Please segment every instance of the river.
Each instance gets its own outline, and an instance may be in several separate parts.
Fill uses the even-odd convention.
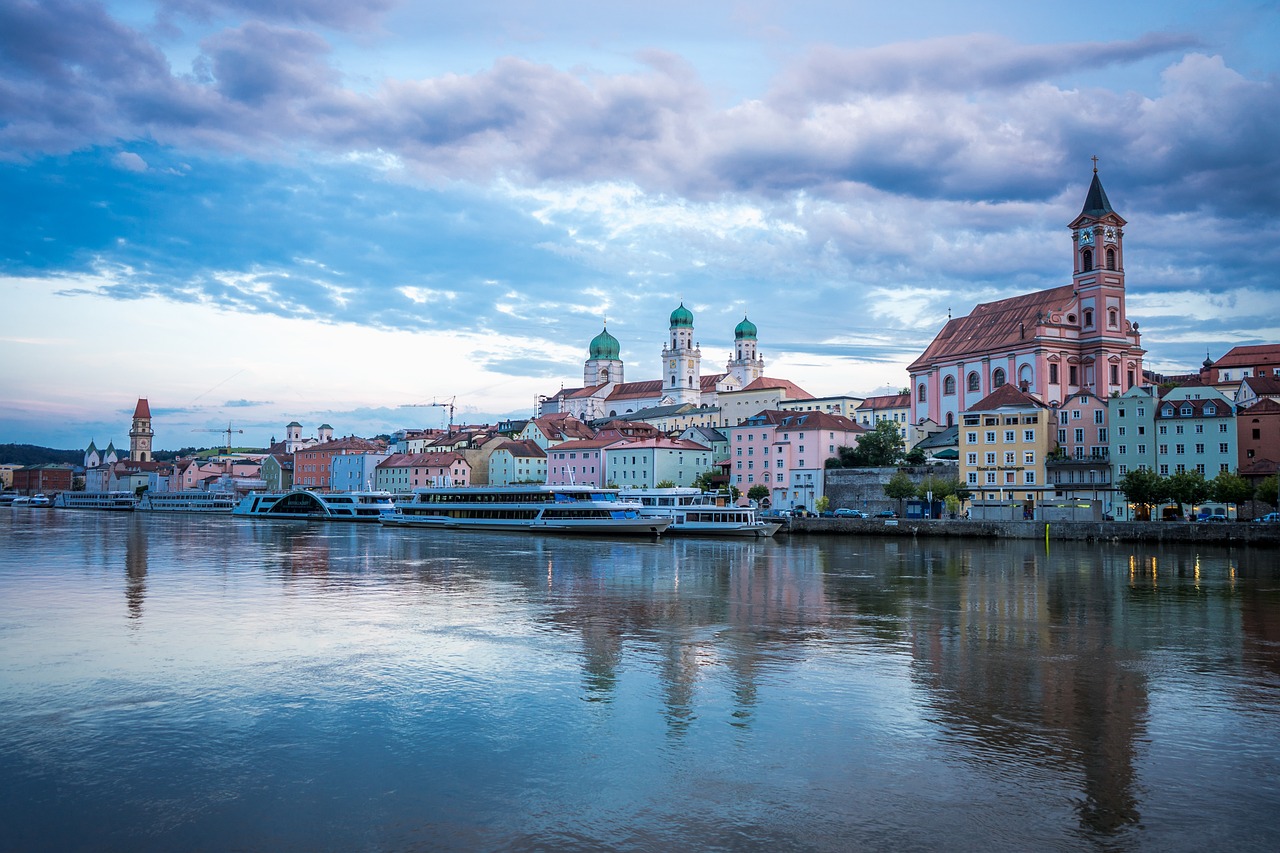
[[[0,847],[16,850],[899,850],[1280,850],[1280,561],[1276,551],[1110,544],[800,537],[756,542],[669,538],[627,542],[213,518],[4,509],[0,514]]]

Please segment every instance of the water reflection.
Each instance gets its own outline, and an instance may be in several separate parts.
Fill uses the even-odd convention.
[[[43,791],[36,813],[54,827],[74,804],[108,827],[114,846],[163,848],[202,837],[196,827],[267,826],[289,847],[557,847],[716,847],[729,838],[786,849],[963,848],[1262,846],[1255,815],[1276,793],[1268,771],[1280,754],[1280,574],[1270,553],[1164,548],[872,539],[616,542],[208,519],[115,519],[65,512],[36,519],[0,518],[7,544],[0,566],[0,790]],[[379,825],[361,808],[315,809],[311,828],[277,823],[267,805],[303,802],[378,803]],[[1220,836],[1195,835],[1182,818],[1207,796]],[[134,845],[133,829],[155,810],[164,812],[150,844]],[[223,829],[215,846],[255,846],[253,838]],[[119,594],[124,593],[130,633],[119,634]],[[4,814],[16,814],[14,795],[0,794]],[[166,812],[156,802],[199,804]]]

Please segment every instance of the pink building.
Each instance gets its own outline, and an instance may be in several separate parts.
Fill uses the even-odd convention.
[[[566,485],[573,484],[603,487],[605,483],[604,449],[622,442],[617,436],[600,439],[591,439],[567,441],[547,450],[548,462],[547,484],[552,485]]]
[[[730,483],[746,494],[754,484],[769,488],[771,505],[777,508],[803,507],[812,510],[817,499],[824,494],[824,473],[826,459],[838,456],[839,446],[853,447],[865,430],[849,418],[820,412],[763,411],[748,419],[740,426],[724,428],[730,439]]]
[[[1059,403],[1084,391],[1104,399],[1114,391],[1122,393],[1142,381],[1142,355],[1138,325],[1127,318],[1123,256],[1124,220],[1112,208],[1095,171],[1082,211],[1071,223],[1073,271],[1071,284],[975,306],[969,315],[949,320],[925,352],[908,367],[911,378],[911,420],[915,425],[927,420],[949,427],[961,413],[1006,383],[1022,388],[1048,404]]]
[[[415,488],[449,486],[470,486],[470,466],[460,453],[450,452],[429,452],[416,454],[394,454],[379,463],[375,470],[375,488],[402,494],[410,492]]]

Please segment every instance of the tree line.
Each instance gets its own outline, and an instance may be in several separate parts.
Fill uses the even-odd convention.
[[[1185,471],[1163,476],[1149,469],[1142,468],[1125,473],[1115,485],[1131,502],[1145,509],[1144,515],[1149,515],[1151,508],[1166,503],[1177,503],[1179,515],[1184,514],[1184,507],[1189,505],[1193,508],[1207,502],[1221,503],[1235,506],[1255,500],[1275,506],[1277,502],[1277,478],[1274,474],[1255,484],[1235,473],[1223,471],[1210,480],[1198,471]]]

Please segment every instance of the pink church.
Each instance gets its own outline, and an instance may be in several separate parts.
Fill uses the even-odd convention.
[[[1074,270],[1071,284],[978,305],[967,316],[950,319],[923,354],[908,367],[911,379],[911,424],[953,425],[965,410],[1004,384],[1014,383],[1047,404],[1059,404],[1082,391],[1104,399],[1114,392],[1123,392],[1142,382],[1142,355],[1138,325],[1126,316],[1123,246],[1125,220],[1113,210],[1094,167],[1092,181],[1081,213],[1071,222]]]

